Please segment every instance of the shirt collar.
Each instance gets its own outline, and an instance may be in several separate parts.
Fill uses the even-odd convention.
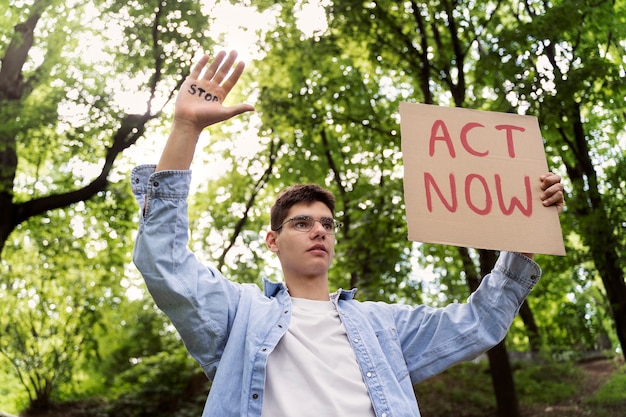
[[[264,292],[265,296],[269,298],[274,297],[282,290],[288,292],[287,287],[281,282],[273,282],[267,279],[268,278],[263,278]],[[352,288],[354,289],[348,290],[338,289],[335,293],[331,294],[331,299],[344,300],[348,301],[353,299],[356,292],[356,288]]]
[[[281,282],[273,282],[267,279],[268,278],[263,278],[264,292],[265,296],[269,298],[274,297],[278,294],[281,290],[288,291],[286,286]]]

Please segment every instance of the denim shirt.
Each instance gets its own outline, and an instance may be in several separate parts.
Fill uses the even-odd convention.
[[[142,211],[133,259],[158,307],[166,313],[181,336],[187,349],[213,382],[202,417],[261,417],[267,359],[289,326],[291,315],[291,300],[286,285],[265,280],[263,290],[254,284],[241,284],[230,281],[212,266],[201,263],[188,248],[188,199],[191,171],[162,171],[154,174],[155,165],[145,165],[134,168],[131,175],[133,191]],[[339,314],[356,357],[376,414],[380,417],[420,416],[412,385],[447,369],[458,362],[473,359],[502,340],[524,300],[541,275],[541,270],[532,260],[518,253],[501,253],[493,272],[483,278],[479,288],[463,304],[457,303],[441,308],[358,301],[354,299],[355,290],[338,290],[331,298]]]

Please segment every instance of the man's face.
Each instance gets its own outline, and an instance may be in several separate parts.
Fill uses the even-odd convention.
[[[335,236],[326,229],[319,221],[315,221],[310,231],[297,230],[298,225],[296,220],[286,222],[279,231],[270,231],[265,239],[270,250],[278,255],[286,280],[306,278],[327,278],[327,273],[334,255]],[[324,218],[332,218],[332,214],[329,208],[322,202],[309,203],[298,203],[290,208],[285,220],[300,216],[306,216],[318,220]]]

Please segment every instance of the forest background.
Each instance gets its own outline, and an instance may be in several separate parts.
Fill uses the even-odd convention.
[[[194,192],[190,199],[192,249],[235,281],[260,283],[262,276],[280,279],[278,266],[263,247],[269,207],[277,191],[294,182],[317,182],[335,191],[342,228],[331,278],[332,287],[359,287],[358,298],[437,306],[464,301],[496,259],[492,251],[408,242],[404,211],[398,106],[403,101],[533,115],[539,119],[550,169],[563,176],[567,204],[561,218],[567,253],[565,257],[536,256],[545,273],[503,342],[487,353],[485,364],[492,385],[493,415],[519,416],[520,371],[515,358],[531,357],[557,367],[596,352],[622,362],[626,346],[626,203],[624,198],[626,187],[626,0],[532,0],[324,1],[238,2],[79,0],[0,0],[0,410],[37,414],[71,401],[89,401],[99,410],[86,415],[197,415],[208,386],[166,318],[156,309],[130,259],[138,214],[127,177],[134,164],[156,162],[166,136],[175,94],[193,62],[201,53],[236,48],[247,62],[247,72],[228,102],[251,101],[258,110],[202,134],[204,150],[194,163]]]

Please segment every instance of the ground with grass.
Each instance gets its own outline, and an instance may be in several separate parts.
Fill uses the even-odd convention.
[[[626,417],[626,369],[620,361],[599,360],[581,364],[579,368],[581,372],[580,381],[577,392],[573,395],[555,402],[524,406],[523,415],[529,417],[580,417],[584,416],[603,417]]]
[[[626,417],[626,367],[620,358],[574,363],[514,364],[516,385],[522,417]],[[423,417],[495,417],[495,405],[492,385],[487,362],[463,364],[414,387]],[[22,417],[200,417],[206,393],[204,384],[191,384],[196,387],[184,394],[159,391],[150,395],[132,393],[117,401],[91,400],[58,404],[52,409],[37,413],[22,413]],[[181,397],[187,398],[182,404]]]
[[[620,359],[604,359],[581,363],[547,363],[534,365],[524,364],[514,364],[516,386],[521,412],[524,417],[626,417],[626,368]],[[423,417],[490,417],[496,415],[495,399],[487,363],[479,364],[462,364],[415,387],[416,394]]]

